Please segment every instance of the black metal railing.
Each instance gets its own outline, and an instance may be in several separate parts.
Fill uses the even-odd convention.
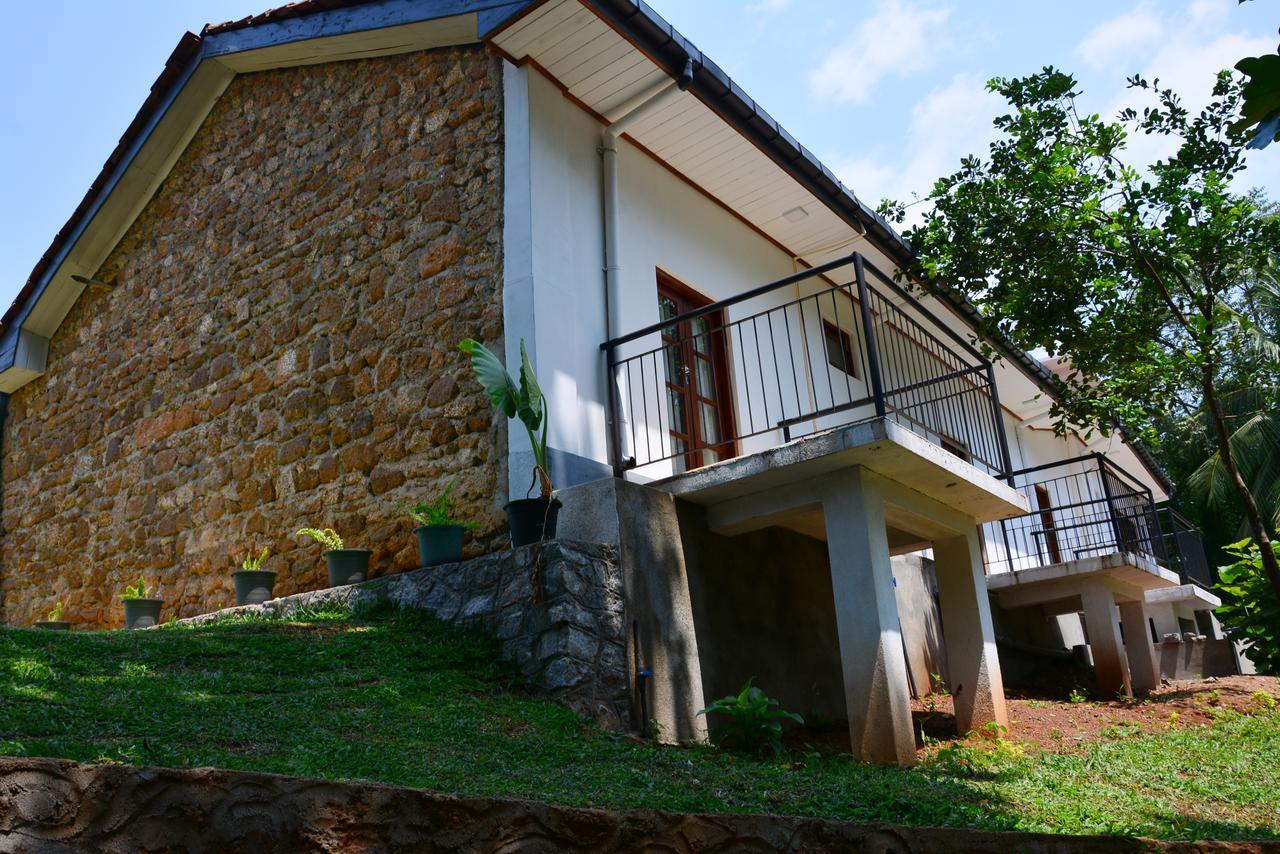
[[[985,524],[984,532],[987,572],[1016,571],[1120,552],[1144,556],[1187,577],[1200,575],[1199,567],[1194,566],[1193,545],[1199,545],[1199,532],[1179,516],[1179,528],[1167,527],[1173,520],[1157,509],[1151,490],[1099,452],[1013,472],[1011,484],[1026,497],[1032,512],[1018,517]],[[1201,546],[1199,561],[1205,563]]]
[[[1216,569],[1208,562],[1200,530],[1191,522],[1168,505],[1161,505],[1156,511],[1163,538],[1163,548],[1167,567],[1179,573],[1183,583],[1193,583],[1211,591],[1217,581]]]
[[[663,320],[602,344],[611,381],[609,408],[611,456],[616,474],[666,461],[677,472],[774,445],[804,435],[877,417],[890,417],[991,474],[1003,477],[1011,468],[991,362],[858,253]],[[827,275],[852,267],[849,284],[835,284]],[[651,348],[627,355],[627,347],[647,345]],[[733,317],[743,306],[752,313]]]

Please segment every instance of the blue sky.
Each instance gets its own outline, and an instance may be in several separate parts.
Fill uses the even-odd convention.
[[[1239,4],[1231,0],[829,0],[649,0],[653,6],[739,82],[759,103],[823,160],[869,204],[887,195],[908,201],[971,151],[983,151],[1000,104],[982,89],[988,77],[1021,75],[1050,63],[1078,74],[1085,91],[1085,108],[1110,115],[1130,101],[1123,82],[1133,72],[1160,77],[1196,103],[1207,96],[1214,71],[1245,55],[1275,51],[1280,15],[1273,0]],[[0,39],[0,300],[6,307],[88,188],[184,31],[254,13],[284,0],[65,0],[55,7],[18,3],[7,11]],[[1255,157],[1245,181],[1280,197],[1280,149],[1273,146]],[[1134,145],[1139,159],[1158,153],[1145,138]]]

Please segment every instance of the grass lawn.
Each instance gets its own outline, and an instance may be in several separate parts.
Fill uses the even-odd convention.
[[[469,795],[517,796],[576,806],[640,807],[702,812],[768,812],[851,820],[1081,833],[1113,832],[1165,838],[1235,838],[1280,836],[1280,715],[1224,713],[1211,725],[1142,736],[1120,731],[1068,753],[1026,752],[1008,741],[990,747],[948,746],[915,770],[877,769],[843,757],[806,752],[765,760],[732,755],[709,747],[656,747],[603,732],[523,687],[508,666],[496,661],[493,642],[412,613],[313,614],[304,622],[246,622],[142,632],[46,632],[0,628],[0,754],[175,766],[210,766],[342,779],[365,779]]]

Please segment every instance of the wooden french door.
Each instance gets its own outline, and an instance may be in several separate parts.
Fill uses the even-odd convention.
[[[669,418],[668,435],[673,464],[677,471],[689,470],[735,456],[736,452],[723,313],[718,311],[687,320],[664,330],[662,337],[665,354]],[[668,320],[711,304],[705,298],[660,271],[658,275],[658,297],[661,320]]]

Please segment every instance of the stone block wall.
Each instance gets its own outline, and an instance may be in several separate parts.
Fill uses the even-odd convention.
[[[1076,836],[852,823],[797,817],[754,815],[691,815],[648,810],[611,811],[565,807],[512,799],[470,798],[359,781],[345,782],[236,771],[97,765],[42,758],[0,758],[0,849],[16,852],[91,851],[101,852],[168,851],[212,852],[285,850],[293,852],[375,851],[384,852],[610,852],[621,851],[734,852],[941,852],[1073,854],[1136,854],[1140,852],[1256,852],[1275,849],[1269,842],[1164,842],[1116,836]]]
[[[189,624],[208,623],[239,615],[288,616],[300,610],[336,605],[351,607],[387,602],[427,611],[446,622],[478,629],[497,637],[503,657],[514,662],[524,678],[544,689],[551,697],[610,730],[630,729],[630,688],[624,608],[624,581],[615,546],[556,541],[542,545],[498,552],[458,564],[414,570],[363,583],[296,594],[256,605],[228,609],[183,620]]]
[[[47,374],[14,394],[4,436],[0,601],[6,623],[30,623],[60,599],[81,628],[120,625],[120,588],[141,573],[157,584],[168,614],[199,614],[234,601],[230,573],[244,552],[270,545],[282,594],[315,588],[325,579],[320,547],[293,536],[302,525],[337,527],[351,546],[373,548],[374,574],[418,565],[410,521],[396,510],[397,500],[429,498],[456,476],[459,511],[482,524],[468,548],[475,555],[499,544],[505,490],[505,432],[455,347],[464,336],[501,343],[502,113],[500,60],[475,46],[247,74],[234,79],[170,174],[95,277],[117,287],[87,290],[52,340]]]

